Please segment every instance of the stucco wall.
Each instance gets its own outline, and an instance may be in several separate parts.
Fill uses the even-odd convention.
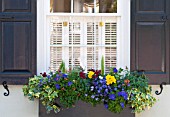
[[[134,117],[170,117],[170,109],[169,111],[170,107],[170,85],[169,85],[164,86],[164,88],[162,94],[158,95],[160,96],[155,95],[155,91],[158,90],[160,91],[160,87],[158,85],[154,85],[152,86],[153,88],[152,94],[153,92],[153,94],[158,100],[154,106],[148,110],[149,109],[145,109],[147,110],[139,114],[135,114],[137,115]]]
[[[22,87],[21,85],[17,86],[11,85],[7,86],[9,87],[10,95],[8,96],[4,96],[4,92],[6,92],[6,90],[2,87],[4,86],[0,85],[0,117],[38,117],[39,107],[38,109],[39,105],[39,104],[38,100],[32,101],[28,100],[28,98],[23,96]]]

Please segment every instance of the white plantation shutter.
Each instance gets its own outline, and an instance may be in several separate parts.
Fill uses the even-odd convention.
[[[110,67],[116,67],[116,53],[117,49],[116,45],[117,37],[117,24],[115,18],[97,17],[60,17],[62,16],[55,18],[58,20],[50,20],[50,25],[51,29],[50,36],[50,67],[52,71],[57,70],[62,60],[64,60],[66,64],[66,66],[73,67],[82,65],[80,66],[84,67],[87,70],[92,68],[96,69],[100,69],[100,64],[102,56],[104,56],[105,60],[105,71],[108,72]],[[67,26],[63,26],[64,22],[67,22]],[[99,24],[102,22],[103,25]]]
[[[99,58],[98,47],[95,46],[98,45],[99,45],[99,34],[98,36],[99,31],[99,27],[98,22],[94,19],[96,18],[92,18],[92,20],[91,18],[92,22],[88,22],[90,19],[88,19],[86,24],[85,22],[86,26],[87,24],[86,28],[87,26],[86,32],[87,30],[86,34],[88,35],[84,35],[87,37],[87,43],[86,41],[87,49],[87,69],[92,69],[90,68],[98,69],[99,67]]]
[[[116,47],[117,41],[116,43],[117,39],[117,30],[116,30],[117,28],[116,23],[114,23],[106,22],[105,25],[105,34],[104,32],[105,36],[105,45],[108,47],[105,47],[105,68],[106,70],[104,71],[109,72],[111,66],[112,67],[116,67],[116,61],[117,55],[116,57],[117,45]]]
[[[69,25],[69,66],[72,67],[80,66],[80,52],[81,36],[81,32],[82,28],[81,30],[82,27],[80,22],[70,22]],[[73,18],[72,20],[74,21]]]
[[[52,20],[51,18],[50,26],[51,28],[50,35],[51,33],[50,38],[50,69],[53,71],[58,69],[60,64],[62,60],[62,47],[57,47],[54,45],[62,45],[62,37],[63,29],[62,22],[56,22],[56,20]]]

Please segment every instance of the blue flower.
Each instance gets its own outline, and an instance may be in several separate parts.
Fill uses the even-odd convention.
[[[115,67],[113,70],[114,73],[117,73],[118,71]]]
[[[91,86],[91,91],[93,91],[94,90],[94,86]]]
[[[115,87],[114,89],[116,92],[117,88],[117,87]]]
[[[63,74],[62,76],[63,78],[67,78],[67,74]]]
[[[60,74],[59,76],[57,73],[56,78],[53,79],[56,81],[58,81],[60,78]]]
[[[115,100],[116,96],[114,94],[110,94],[109,97],[109,99],[114,100]]]
[[[103,85],[102,88],[107,88],[107,86],[105,85]]]
[[[122,101],[120,104],[123,109],[124,107],[124,103]]]
[[[51,76],[49,75],[47,75],[47,78],[51,78]]]
[[[96,91],[99,93],[102,91],[98,90]]]
[[[105,93],[108,93],[108,89],[105,89]]]
[[[130,86],[130,84],[129,82],[127,86]]]
[[[128,97],[128,94],[124,91],[120,91],[122,92],[118,92],[118,96],[122,96],[126,101]]]
[[[40,83],[44,82],[43,81],[43,79],[40,79]]]
[[[102,87],[99,87],[99,90],[102,90]]]
[[[95,98],[96,101],[100,100],[98,99],[100,98]]]
[[[118,85],[118,88],[121,88],[121,85]]]
[[[85,94],[86,98],[88,95],[89,94]]]
[[[93,95],[90,97],[94,99],[96,97]]]
[[[68,86],[70,86],[74,83],[70,81],[69,81],[68,84]]]
[[[55,85],[56,89],[60,90],[58,89],[60,89],[60,85],[58,84]]]
[[[108,104],[106,102],[104,105],[107,110],[108,108]]]

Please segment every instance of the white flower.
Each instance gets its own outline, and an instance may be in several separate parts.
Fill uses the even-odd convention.
[[[99,76],[99,79],[103,79],[103,77],[101,76]]]

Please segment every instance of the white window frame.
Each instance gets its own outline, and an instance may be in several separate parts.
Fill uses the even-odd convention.
[[[50,0],[37,0],[37,74],[42,73],[40,72],[48,71],[50,66],[49,67],[49,62],[50,58],[49,51],[50,51],[48,46],[49,44],[48,38],[50,37],[48,31],[49,30],[47,26],[48,20],[47,22],[47,17],[52,15],[71,16],[113,16],[117,17],[117,41],[117,68],[123,68],[127,67],[130,68],[130,0],[118,0],[117,3],[117,13],[52,13],[51,15],[50,10]]]

